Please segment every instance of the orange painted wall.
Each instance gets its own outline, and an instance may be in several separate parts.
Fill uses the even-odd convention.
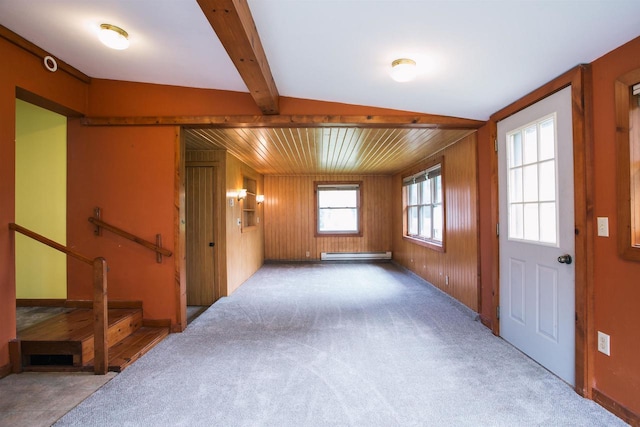
[[[200,89],[182,87],[97,79],[93,79],[89,99],[88,116],[113,116],[117,117],[156,116],[220,115],[261,115],[260,111],[248,93]]]
[[[249,93],[190,88],[98,79],[92,79],[88,116],[114,116],[118,117],[139,116],[186,116],[223,115],[262,115]],[[393,115],[408,114],[402,111],[345,104],[280,97],[280,115]]]
[[[15,110],[16,86],[31,91],[70,109],[81,112],[85,110],[88,89],[87,85],[61,71],[52,74],[44,68],[40,59],[26,52],[0,37],[0,55],[3,64],[0,68],[0,273],[0,373],[9,364],[8,349],[8,341],[16,336],[15,311],[15,280],[13,244],[12,234],[8,229],[8,223],[14,222],[15,206]]]
[[[639,37],[593,62],[592,67],[594,86],[594,174],[595,192],[594,217],[608,217],[610,237],[595,237],[594,250],[595,255],[594,266],[595,329],[611,335],[611,357],[595,352],[594,366],[595,372],[595,388],[634,412],[640,415],[640,263],[621,260],[617,253],[616,161],[615,153],[614,82],[617,77],[629,71],[640,67],[640,39]]]
[[[107,231],[101,236],[94,236],[94,226],[86,219],[92,215],[95,207],[101,207],[103,220],[152,242],[158,233],[162,235],[163,246],[174,251],[174,148],[177,130],[171,127],[85,127],[80,125],[78,120],[70,120],[68,128],[68,246],[90,258],[104,256],[109,266],[108,279],[108,296],[110,300],[142,300],[145,319],[175,319],[174,258],[164,258],[161,264],[156,263],[155,253],[141,246]],[[68,299],[91,299],[91,267],[71,259],[68,264]]]

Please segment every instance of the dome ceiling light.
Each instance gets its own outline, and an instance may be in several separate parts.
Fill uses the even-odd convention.
[[[407,82],[413,80],[416,76],[416,63],[414,60],[406,58],[401,58],[393,61],[391,65],[392,67],[391,72],[391,76],[395,81],[400,82]]]
[[[128,33],[121,28],[110,24],[103,23],[100,26],[99,40],[105,45],[110,48],[118,50],[123,50],[129,47]]]

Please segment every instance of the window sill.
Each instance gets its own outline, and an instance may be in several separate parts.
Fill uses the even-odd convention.
[[[408,236],[403,236],[403,240],[415,244],[440,252],[446,252],[445,250],[444,241],[441,245],[433,242],[421,239]]]

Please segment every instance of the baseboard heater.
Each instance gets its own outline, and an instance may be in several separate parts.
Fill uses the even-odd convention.
[[[366,260],[391,260],[392,256],[392,252],[388,251],[386,252],[321,252],[321,260],[328,261],[343,261]]]

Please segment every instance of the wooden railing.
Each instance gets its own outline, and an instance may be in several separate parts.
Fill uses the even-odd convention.
[[[9,223],[9,229],[22,234],[83,262],[93,266],[93,307],[94,329],[94,370],[95,374],[105,375],[108,370],[108,343],[107,336],[108,320],[107,307],[108,303],[107,298],[107,265],[106,260],[102,257],[91,259],[80,254],[72,250],[67,247],[45,237],[28,229],[14,223]]]
[[[157,262],[161,264],[163,255],[168,257],[172,256],[172,252],[166,249],[162,248],[162,239],[160,234],[156,234],[156,242],[155,244],[105,222],[101,218],[101,212],[100,208],[95,208],[94,213],[94,217],[89,217],[88,220],[97,227],[95,231],[96,235],[101,235],[101,230],[104,229],[141,245],[155,252]]]

